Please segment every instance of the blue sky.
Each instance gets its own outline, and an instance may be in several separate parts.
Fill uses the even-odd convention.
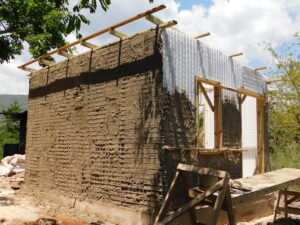
[[[192,5],[202,5],[207,8],[213,4],[212,1],[208,0],[181,0],[177,1],[180,3],[180,9],[189,9],[187,10],[191,9]]]

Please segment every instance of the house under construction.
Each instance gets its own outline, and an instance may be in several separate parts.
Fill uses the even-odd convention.
[[[234,60],[235,55],[228,56],[202,43],[200,38],[191,37],[171,27],[175,21],[164,23],[151,14],[163,8],[159,7],[85,38],[75,43],[89,47],[90,51],[74,56],[64,51],[73,44],[63,47],[21,66],[22,69],[31,71],[30,83],[26,151],[27,155],[26,170],[26,186],[58,196],[99,203],[98,211],[106,218],[113,218],[126,224],[152,224],[173,177],[178,163],[184,163],[227,171],[233,179],[264,172],[266,163],[265,124],[265,105],[266,83],[264,77],[257,71],[241,65]],[[157,25],[155,28],[130,36],[120,33],[116,28],[143,16]],[[105,32],[118,36],[121,40],[101,47],[91,44],[88,40]],[[56,63],[49,62],[44,58],[56,53],[66,56],[67,60]],[[37,71],[29,70],[28,65],[37,61],[47,66]]]

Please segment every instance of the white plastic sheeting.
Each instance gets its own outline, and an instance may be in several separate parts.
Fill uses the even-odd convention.
[[[242,148],[248,150],[245,152],[243,152],[243,157],[242,155],[243,161],[243,177],[246,177],[253,176],[256,170],[257,166],[257,118],[256,103],[256,99],[248,96],[245,100],[242,105]]]
[[[221,82],[222,85],[236,89],[243,87],[262,94],[266,92],[266,85],[264,79],[261,74],[251,69],[241,65],[231,58],[216,49],[211,48],[197,40],[185,34],[172,29],[167,29],[162,32],[163,44],[163,62],[164,84],[168,91],[172,93],[176,90],[179,92],[185,91],[187,94],[191,102],[195,103],[195,94],[194,90],[195,86],[195,75]]]

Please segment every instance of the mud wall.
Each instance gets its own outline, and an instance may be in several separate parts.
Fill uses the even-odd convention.
[[[171,95],[164,89],[164,95],[162,106],[162,118],[161,122],[162,132],[162,140],[163,144],[173,147],[182,147],[191,148],[195,147],[197,142],[196,119],[196,108],[190,101],[185,92],[180,93],[176,92]],[[184,163],[196,165],[203,167],[209,167],[221,170],[228,171],[230,174],[231,178],[238,178],[242,177],[242,162],[240,153],[215,155],[206,155],[200,154],[198,151],[190,150],[185,151],[175,150],[173,151],[165,151],[162,158],[163,162],[162,165],[164,172],[165,170],[163,182],[169,185],[174,176],[178,163]],[[230,125],[232,128],[232,124],[222,122],[226,131],[230,130]],[[191,176],[192,185],[197,185],[198,178],[194,176]],[[224,107],[223,111],[225,115],[231,112],[231,107]],[[237,147],[236,145],[235,138],[232,142],[233,146],[229,147]],[[228,141],[231,135],[226,135]],[[238,122],[235,126],[242,126]],[[224,116],[222,120],[227,120]]]
[[[48,190],[79,199],[91,199],[110,203],[120,206],[151,210],[156,207],[157,202],[161,202],[161,180],[159,175],[160,161],[158,152],[160,148],[160,115],[158,106],[160,90],[162,86],[162,62],[159,50],[158,35],[157,30],[151,30],[126,39],[78,56],[33,73],[30,84],[28,124],[26,184],[42,190]]]
[[[30,85],[28,120],[26,185],[36,190],[49,191],[65,196],[82,200],[93,200],[117,206],[141,210],[154,215],[160,207],[163,197],[167,190],[174,175],[177,164],[181,162],[229,171],[232,177],[240,177],[241,169],[240,160],[222,155],[207,156],[201,155],[194,151],[190,152],[166,152],[161,149],[163,145],[187,147],[194,147],[196,143],[196,133],[195,108],[185,93],[169,93],[163,86],[162,61],[160,31],[150,30],[133,36],[122,41],[105,46],[53,65],[32,74]]]

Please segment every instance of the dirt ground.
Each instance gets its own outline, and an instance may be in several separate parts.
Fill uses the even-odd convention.
[[[67,225],[117,225],[111,223],[100,220],[96,218],[91,215],[83,214],[79,214],[74,210],[66,208],[53,208],[49,207],[46,202],[42,204],[35,202],[29,197],[22,195],[18,194],[19,190],[13,190],[10,185],[10,177],[0,177],[0,225]]]
[[[1,177],[0,182],[0,225],[118,225],[100,220],[92,215],[84,214],[76,212],[74,209],[65,207],[51,208],[47,202],[42,204],[34,201],[29,197],[18,194],[19,190],[13,190],[10,185],[10,177]],[[291,218],[285,219],[280,215],[278,220],[273,224],[273,216],[265,217],[249,222],[240,222],[238,225],[300,225],[300,216]]]

